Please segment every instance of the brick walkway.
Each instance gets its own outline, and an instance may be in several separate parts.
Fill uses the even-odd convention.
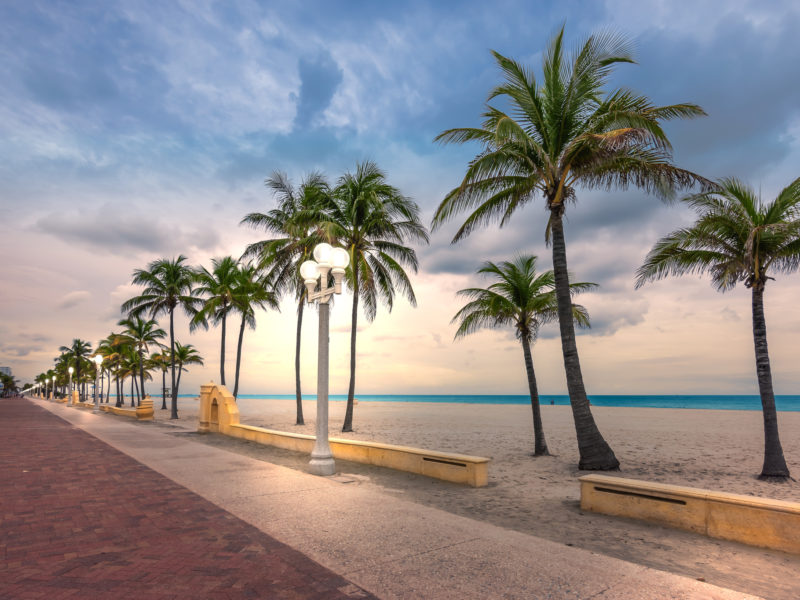
[[[204,499],[28,401],[21,399],[0,399],[0,599],[131,598],[139,600],[190,599],[334,599],[375,598],[353,584]]]

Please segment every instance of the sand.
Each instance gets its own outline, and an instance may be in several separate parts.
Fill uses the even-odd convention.
[[[489,486],[475,489],[394,471],[339,461],[338,470],[356,485],[371,485],[405,498],[501,526],[769,598],[800,598],[800,556],[764,550],[635,521],[582,512],[579,508],[578,457],[570,407],[543,405],[543,421],[551,456],[533,458],[531,407],[522,405],[497,405],[361,402],[355,408],[354,433],[341,434],[345,403],[331,402],[330,435],[490,457]],[[619,476],[800,502],[800,482],[777,483],[757,481],[764,454],[761,412],[708,410],[593,407],[596,422],[622,464]],[[293,432],[314,433],[315,402],[304,402],[306,426],[296,426],[294,400],[243,400],[239,402],[242,423]],[[202,441],[296,468],[305,468],[308,457],[217,436],[198,436]],[[786,459],[795,476],[800,478],[800,412],[779,414],[779,426]],[[181,428],[195,429],[199,401],[181,398],[179,402]],[[168,411],[156,411],[158,419],[166,419]]]

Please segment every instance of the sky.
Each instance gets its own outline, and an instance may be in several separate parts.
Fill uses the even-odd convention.
[[[737,176],[770,200],[800,174],[799,4],[794,1],[653,1],[315,2],[44,2],[11,0],[0,4],[0,359],[23,383],[51,367],[59,347],[78,337],[95,344],[118,326],[120,304],[137,293],[130,276],[156,258],[186,255],[192,264],[209,266],[212,257],[239,256],[247,245],[267,235],[238,225],[246,213],[270,211],[275,202],[263,181],[278,170],[297,182],[310,171],[322,171],[332,182],[362,160],[375,160],[391,183],[418,203],[426,225],[445,194],[459,183],[478,147],[436,145],[432,139],[445,128],[477,126],[490,89],[501,81],[490,50],[518,59],[539,73],[542,52],[553,33],[564,24],[570,48],[593,32],[611,28],[633,40],[637,64],[619,66],[610,85],[633,88],[658,104],[699,103],[709,116],[667,125],[676,164],[711,178]],[[588,394],[756,394],[749,291],[741,287],[721,295],[701,276],[667,279],[634,291],[634,273],[657,238],[693,221],[687,208],[637,192],[578,190],[578,202],[568,208],[565,226],[570,270],[576,280],[596,282],[599,289],[580,297],[594,324],[577,339]],[[485,330],[457,342],[450,321],[460,306],[456,291],[487,283],[474,273],[485,260],[503,261],[525,252],[539,256],[539,269],[551,268],[550,250],[543,241],[547,215],[537,198],[501,230],[493,225],[452,246],[450,242],[457,220],[432,234],[429,246],[415,246],[421,268],[412,278],[418,306],[399,300],[390,314],[382,306],[372,324],[359,317],[356,394],[524,394],[527,389],[522,351],[511,331]],[[287,298],[278,310],[258,314],[257,330],[245,333],[241,393],[294,393],[295,304]],[[766,314],[775,388],[781,394],[799,394],[800,273],[770,280],[766,294]],[[331,316],[331,393],[347,393],[351,296],[337,297]],[[183,375],[182,394],[219,377],[219,329],[190,334],[185,317],[176,320],[176,338],[198,347],[206,362]],[[540,393],[567,393],[557,327],[545,326],[533,349]],[[302,333],[302,391],[316,392],[317,318],[309,309]],[[232,374],[235,356],[229,349],[226,370]]]

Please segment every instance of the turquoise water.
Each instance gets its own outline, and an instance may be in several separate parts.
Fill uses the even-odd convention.
[[[759,395],[590,395],[591,404],[597,406],[702,409],[737,410],[762,410]],[[528,395],[379,395],[357,394],[356,398],[361,402],[419,402],[442,403],[494,404],[529,404],[530,400]],[[776,406],[778,411],[800,411],[800,395],[776,395]],[[240,394],[240,399],[295,399],[295,394]],[[569,400],[567,395],[541,395],[540,400],[543,405],[569,405]],[[347,395],[330,395],[330,401],[346,401]],[[316,395],[305,395],[303,399],[314,400]],[[190,394],[185,397],[195,397]]]

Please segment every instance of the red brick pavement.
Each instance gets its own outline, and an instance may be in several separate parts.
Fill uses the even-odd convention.
[[[342,599],[374,597],[305,556],[45,410],[25,399],[4,399],[0,401],[0,599],[57,599],[134,598],[138,600],[193,599]]]

